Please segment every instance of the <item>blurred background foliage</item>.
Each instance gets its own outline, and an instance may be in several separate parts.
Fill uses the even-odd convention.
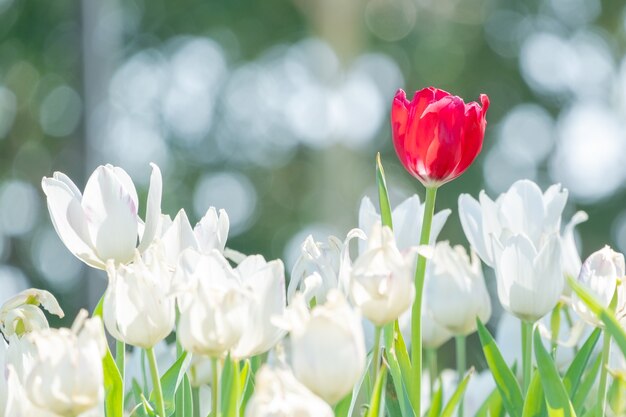
[[[477,194],[483,188],[494,197],[518,178],[532,178],[544,187],[558,181],[570,190],[567,220],[578,208],[588,211],[591,220],[579,227],[584,255],[608,243],[626,252],[626,59],[626,8],[621,0],[123,0],[0,0],[0,297],[4,298],[27,286],[46,287],[57,295],[70,318],[81,307],[92,307],[105,287],[104,273],[89,271],[65,249],[51,226],[39,180],[57,170],[67,173],[82,188],[89,174],[101,163],[120,165],[131,174],[144,200],[151,161],[158,163],[164,175],[164,211],[173,216],[184,207],[195,222],[211,205],[228,210],[231,221],[230,247],[243,252],[283,258],[289,271],[308,233],[323,241],[329,233],[342,237],[355,225],[361,196],[375,196],[374,155],[381,150],[394,205],[413,193],[423,194],[423,188],[401,168],[391,147],[388,113],[395,89],[402,87],[410,93],[431,84],[473,101],[484,91],[491,99],[484,150],[466,174],[439,191],[438,208],[455,208],[459,193]],[[455,214],[440,237],[467,245]]]

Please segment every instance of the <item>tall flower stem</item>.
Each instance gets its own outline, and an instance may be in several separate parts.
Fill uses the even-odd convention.
[[[411,402],[413,404],[420,404],[421,394],[422,352],[422,330],[421,321],[422,299],[427,259],[422,255],[418,255],[415,277],[415,299],[412,307],[411,324],[411,361],[414,374],[413,378],[415,385],[415,389],[413,393],[415,397]],[[433,219],[437,188],[435,187],[426,187],[426,193],[425,206],[420,239],[420,246],[429,244],[431,228]],[[421,412],[420,410],[415,410],[415,415],[419,416]]]
[[[375,381],[379,371],[381,358],[381,354],[380,343],[382,326],[375,326],[374,343],[372,352],[373,374],[373,381]]]
[[[429,373],[430,395],[431,401],[434,394],[435,387],[435,383],[437,379],[438,375],[437,352],[437,348],[427,348],[426,351],[426,358],[428,366]]]
[[[165,406],[162,389],[159,372],[157,364],[156,357],[154,352],[154,348],[150,348],[146,349],[146,353],[148,357],[152,380],[153,384],[157,409],[159,417],[167,417],[165,410]]]
[[[211,358],[212,381],[211,390],[212,416],[219,416],[219,381],[218,362],[216,358]]]
[[[200,394],[199,389],[198,387],[194,387],[193,389],[192,387],[192,395],[193,413],[193,417],[200,417]]]
[[[611,342],[611,336],[605,329],[603,339],[603,347],[601,359],[601,370],[598,391],[596,416],[605,416],[607,396],[608,376],[608,370],[607,366],[609,361]]]
[[[459,335],[455,337],[456,359],[457,371],[459,384],[461,380],[462,382],[466,369],[466,337],[463,335]],[[458,407],[458,417],[463,417],[463,413],[464,409],[463,404],[463,398],[461,398]]]
[[[531,381],[532,361],[532,335],[533,323],[522,321],[521,324],[522,346],[522,353],[523,375],[524,394],[526,394]]]
[[[122,385],[121,389],[123,393],[124,392],[125,362],[125,343],[116,339],[116,345],[115,362],[121,376]]]

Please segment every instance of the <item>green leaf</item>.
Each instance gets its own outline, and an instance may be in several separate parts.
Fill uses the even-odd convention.
[[[367,378],[369,378],[370,372],[363,372],[361,377],[357,384],[354,387],[352,393],[347,397],[351,397],[350,403],[350,407],[348,411],[345,415],[336,414],[336,417],[348,417],[354,415],[354,411],[357,405],[358,397],[359,399],[359,394]],[[371,364],[372,360],[371,356],[368,355],[367,363],[366,364],[365,369],[370,369]]]
[[[594,296],[588,293],[585,288],[573,279],[568,276],[568,282],[577,295],[598,318],[604,323],[606,332],[610,333],[616,343],[624,355],[626,355],[626,332],[609,309],[605,308],[596,300]]]
[[[378,417],[384,415],[384,410],[382,406],[384,395],[384,390],[386,385],[387,373],[387,369],[384,365],[379,371],[376,380],[370,401],[368,410],[365,417]]]
[[[182,417],[193,417],[193,409],[192,388],[188,376],[185,372],[183,379],[182,386],[178,389],[183,391],[183,404],[184,408],[183,409]]]
[[[383,226],[387,226],[393,229],[392,217],[391,213],[392,213],[389,200],[388,195],[385,176],[383,167],[381,162],[380,153],[377,153],[376,160],[376,176],[378,188],[379,198],[379,204],[381,216],[381,221]]]
[[[626,415],[626,375],[625,371],[621,371],[620,373],[612,375],[615,377],[611,385],[608,392],[608,403],[614,415],[618,416],[622,416]]]
[[[501,396],[497,387],[496,387],[487,398],[483,403],[476,413],[475,417],[503,417],[505,409],[504,409]]]
[[[474,371],[472,367],[460,383],[450,399],[441,413],[440,417],[452,417],[455,409],[462,399],[470,379],[470,378]]]
[[[166,371],[161,378],[161,382],[164,402],[165,402],[166,414],[169,416],[175,412],[175,398],[176,392],[182,381],[192,356],[185,352],[183,352],[173,365]],[[155,394],[153,390],[150,396],[150,400],[155,402]]]
[[[105,394],[105,411],[107,417],[123,417],[123,382],[119,371],[107,344],[106,352],[102,360]]]
[[[523,409],[523,399],[520,386],[513,373],[506,363],[495,341],[487,329],[481,321],[477,319],[479,337],[481,342],[486,360],[500,394],[504,406],[508,413],[512,417],[521,417]]]
[[[440,413],[443,406],[443,384],[440,379],[439,383],[439,387],[433,396],[429,411],[428,412],[427,417],[439,417]]]
[[[540,417],[545,415],[545,407],[544,409],[545,400],[539,372],[535,372],[533,376],[525,399],[522,417]]]
[[[148,414],[143,403],[143,392],[141,388],[136,379],[133,378],[132,383],[131,392],[137,405],[131,413],[131,416],[138,417],[148,417]]]
[[[545,396],[548,414],[551,417],[575,417],[576,414],[570,400],[566,389],[560,377],[554,361],[543,345],[538,328],[534,333],[534,342],[535,356]]]
[[[408,351],[397,321],[394,324],[394,339],[393,350],[397,359],[398,366],[399,366],[401,375],[409,401],[413,401],[419,398],[416,391],[417,387],[413,382],[413,369],[409,357]],[[409,403],[410,407],[414,410],[420,410],[420,404]]]
[[[575,394],[572,400],[572,403],[576,412],[580,413],[590,392],[593,387],[599,371],[601,367],[601,355],[598,355],[592,366],[583,377]]]
[[[575,395],[585,370],[592,355],[595,347],[600,337],[601,329],[595,329],[588,338],[580,349],[571,363],[563,379],[563,383],[567,391],[570,398],[573,399]]]

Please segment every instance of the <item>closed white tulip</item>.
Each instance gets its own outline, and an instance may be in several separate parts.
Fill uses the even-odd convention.
[[[245,417],[334,417],[333,411],[330,406],[320,398],[314,394],[298,381],[288,369],[271,369],[268,365],[264,365],[256,375],[254,392],[245,411]]]
[[[525,235],[517,235],[500,242],[494,238],[493,240],[498,296],[503,307],[512,314],[524,321],[535,322],[554,308],[563,292],[564,282],[564,277],[561,264],[561,242],[558,234],[554,233],[547,237],[543,245],[537,248]]]
[[[406,199],[392,210],[392,218],[393,226],[397,247],[402,251],[406,250],[413,246],[417,246],[420,241],[423,215],[425,207],[425,203],[421,203],[418,195],[414,195]],[[361,202],[359,213],[359,227],[361,230],[370,231],[376,223],[381,221],[381,217],[374,205],[368,197],[364,197]],[[451,210],[445,209],[434,214],[431,230],[430,243],[434,244],[447,219],[451,213]],[[362,253],[366,247],[366,242],[360,242],[360,252]]]
[[[106,327],[113,337],[128,344],[145,348],[151,348],[164,339],[172,332],[175,322],[175,299],[171,292],[171,275],[165,262],[160,245],[154,244],[142,256],[137,252],[134,261],[128,265],[121,265],[115,266],[110,260],[107,269],[109,284],[104,296],[103,309],[103,316]]]
[[[468,335],[476,330],[476,320],[477,316],[483,322],[487,322],[491,315],[491,303],[485,284],[480,261],[473,251],[471,260],[462,246],[451,247],[448,241],[438,243],[435,247],[433,256],[428,266],[429,278],[426,285],[426,296],[429,302],[429,308],[434,319],[454,335]]]
[[[350,392],[365,370],[366,356],[364,338],[359,314],[351,308],[343,294],[337,290],[331,290],[327,295],[326,303],[317,305],[309,312],[303,297],[297,294],[283,317],[278,320],[278,324],[290,331],[291,353],[291,364],[295,377],[313,392],[331,404],[336,403]]]
[[[425,348],[436,349],[452,338],[453,335],[444,327],[439,324],[433,317],[432,313],[426,304],[429,302],[424,299],[425,305],[423,305],[422,320],[422,343]],[[406,315],[408,316],[404,326],[400,322],[401,330],[403,326],[406,330],[402,332],[407,347],[410,346],[411,337],[410,319],[410,315]]]
[[[459,198],[459,214],[463,230],[468,240],[481,259],[489,266],[494,267],[496,262],[493,246],[491,242],[492,236],[497,240],[505,240],[508,236],[523,235],[536,247],[540,247],[547,236],[560,231],[561,215],[567,200],[567,190],[563,190],[560,185],[552,185],[544,194],[535,183],[529,180],[521,180],[514,183],[507,192],[501,194],[495,202],[489,198],[483,190],[480,194],[478,201],[466,194],[462,194]]]
[[[281,260],[276,260],[268,262],[260,255],[254,255],[246,258],[238,265],[235,271],[245,291],[249,293],[247,311],[248,316],[243,321],[243,331],[241,337],[231,353],[234,358],[247,358],[267,351],[273,347],[284,334],[284,330],[277,327],[271,321],[272,317],[283,315],[286,307],[284,266]]]
[[[37,330],[48,328],[49,324],[40,306],[50,313],[62,318],[64,314],[55,297],[48,291],[31,288],[21,292],[8,300],[0,308],[0,328],[5,337],[8,338],[15,334],[19,336]]]
[[[381,326],[396,319],[411,306],[415,294],[414,279],[414,255],[410,252],[403,255],[397,248],[393,233],[389,228],[376,222],[368,238],[366,250],[356,260],[351,271],[350,294],[355,305],[359,307],[364,317],[376,325]]]
[[[624,255],[614,251],[608,246],[595,252],[588,257],[583,264],[578,277],[578,282],[605,307],[608,307],[618,287],[626,286],[621,281],[625,275],[625,262]],[[600,326],[601,322],[594,313],[590,311],[583,301],[578,298],[576,294],[573,294],[573,308],[580,317],[588,323],[594,326]],[[623,290],[617,292],[618,297],[616,310],[619,311],[626,302],[624,298],[625,294]]]
[[[112,260],[117,264],[129,262],[133,259],[136,247],[141,252],[147,249],[157,233],[160,220],[162,185],[161,173],[158,167],[153,164],[147,203],[145,226],[138,216],[138,199],[135,187],[131,179],[123,169],[109,165],[98,167],[90,177],[82,194],[73,182],[63,173],[55,172],[52,178],[44,177],[42,181],[42,187],[47,197],[48,208],[55,230],[67,248],[77,257],[90,266],[104,270],[108,260]],[[142,242],[137,246],[138,235]]]
[[[212,357],[222,357],[237,345],[243,333],[246,321],[250,320],[249,309],[251,294],[244,289],[236,273],[217,250],[204,254],[192,249],[186,249],[180,256],[177,271],[177,283],[182,289],[178,298],[180,314],[177,330],[180,343],[187,351]]]
[[[101,415],[104,394],[102,362],[106,347],[106,341],[100,318],[85,319],[86,312],[78,317],[71,329],[46,329],[28,334],[22,339],[23,347],[29,356],[29,363],[21,377],[27,397],[33,405],[61,417],[76,417],[84,414]]]

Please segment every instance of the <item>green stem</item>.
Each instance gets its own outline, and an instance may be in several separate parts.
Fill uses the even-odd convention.
[[[381,358],[381,354],[380,343],[382,326],[375,326],[374,340],[374,344],[372,352],[373,376],[373,381],[375,381],[379,371]]]
[[[438,376],[437,353],[437,348],[427,348],[426,351],[426,358],[428,365],[429,373],[430,395],[431,401],[434,395],[436,381]]]
[[[466,370],[466,337],[463,335],[459,335],[455,337],[456,357],[458,380],[459,384],[462,381]],[[458,417],[463,417],[463,413],[464,409],[463,404],[463,398],[461,398],[459,402],[458,409]]]
[[[212,382],[211,390],[212,416],[218,417],[219,413],[219,383],[218,362],[216,358],[211,358]]]
[[[148,357],[151,374],[153,385],[153,392],[155,393],[155,397],[158,414],[159,417],[167,417],[165,410],[165,406],[162,389],[158,367],[153,347],[146,349],[146,353]]]
[[[603,346],[601,364],[601,369],[598,392],[597,403],[597,409],[596,416],[605,416],[607,396],[608,376],[608,363],[610,354],[611,340],[610,332],[604,331]]]
[[[521,322],[522,344],[522,354],[523,374],[523,378],[524,394],[526,394],[528,390],[531,381],[532,365],[532,335],[533,327],[534,323],[527,322],[522,320]]]
[[[200,395],[199,388],[195,386],[192,390],[193,414],[193,417],[200,417]]]
[[[415,386],[411,403],[415,405],[420,405],[421,397],[422,352],[421,312],[422,308],[422,299],[427,259],[423,256],[419,254],[415,274],[415,299],[412,307],[411,324],[411,361],[414,374],[413,378]],[[426,193],[425,206],[420,239],[420,245],[428,245],[434,212],[437,189],[436,187],[426,187]],[[421,409],[414,410],[416,416],[421,415]]]

